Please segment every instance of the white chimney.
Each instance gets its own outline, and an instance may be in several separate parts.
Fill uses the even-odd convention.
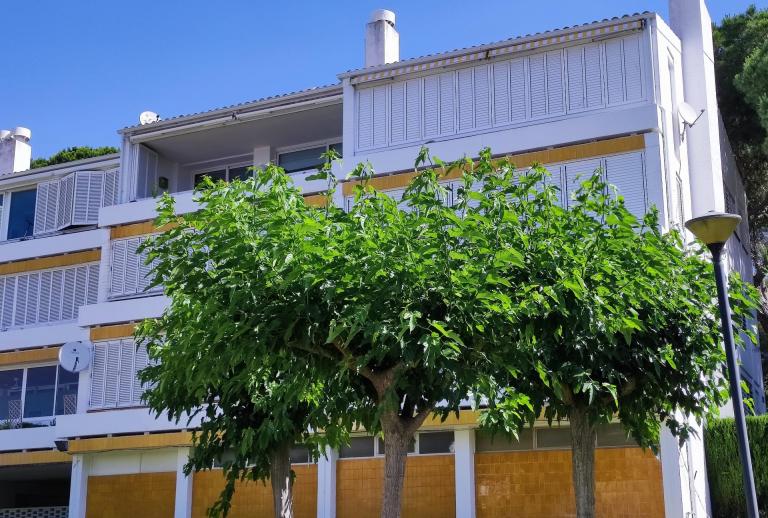
[[[399,61],[399,34],[395,27],[395,13],[391,11],[382,9],[378,9],[373,12],[366,27],[365,42],[365,68],[369,67],[391,63]]]
[[[31,147],[29,143],[31,136],[31,131],[23,127],[17,127],[12,130],[0,130],[0,175],[4,175],[27,170],[30,168],[31,160]]]
[[[715,75],[712,33],[712,21],[704,0],[669,0],[670,26],[680,39],[682,47],[682,62],[685,102],[693,106],[696,111],[704,110],[703,114],[696,124],[686,131],[691,190],[692,213],[694,217],[702,215],[711,210],[724,211],[725,207]]]

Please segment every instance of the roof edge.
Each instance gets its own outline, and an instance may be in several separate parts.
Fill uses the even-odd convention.
[[[0,180],[15,178],[36,174],[53,173],[59,170],[75,168],[83,166],[88,166],[112,161],[119,160],[120,156],[120,152],[114,153],[65,162],[48,166],[10,173],[0,175]]]

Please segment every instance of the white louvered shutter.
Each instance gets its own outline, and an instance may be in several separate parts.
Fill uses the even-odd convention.
[[[493,121],[494,125],[504,125],[510,123],[510,87],[509,82],[510,64],[506,62],[492,64],[494,110],[493,108],[494,119]]]
[[[91,372],[90,408],[99,408],[105,406],[105,388],[107,353],[107,342],[96,342],[93,348],[93,358]]]
[[[625,86],[626,94],[625,101],[631,101],[640,100],[643,96],[643,90],[641,68],[641,61],[640,40],[640,36],[631,36],[623,40],[624,62]]]
[[[139,256],[139,292],[145,292],[151,283],[152,277],[151,273],[152,269],[156,263],[156,260],[147,264],[148,255],[148,251],[143,251]],[[150,291],[154,291],[159,288],[154,288]],[[140,242],[144,242],[143,238]]]
[[[88,273],[88,266],[80,266],[75,269],[75,284],[73,308],[73,318],[77,318],[79,314],[79,308],[87,303],[88,287],[87,277]]]
[[[565,163],[566,199],[568,204],[571,205],[573,195],[579,188],[582,182],[590,178],[596,170],[603,168],[602,160],[598,159],[592,159],[580,161]]]
[[[622,40],[617,39],[605,42],[606,68],[606,74],[608,99],[608,103],[613,105],[624,101],[624,81]]]
[[[115,205],[118,201],[119,177],[119,170],[117,169],[104,172],[104,190],[102,200],[102,205],[103,207]]]
[[[407,203],[402,203],[402,199],[406,189],[394,189],[392,190],[387,190],[382,192],[391,198],[398,203],[400,209],[407,212],[410,212],[410,208]]]
[[[59,294],[53,291],[52,279],[53,277],[53,272],[49,270],[41,272],[40,290],[37,321],[40,323],[50,322],[50,311],[52,299]]]
[[[564,96],[563,65],[563,52],[559,50],[546,53],[547,71],[547,93],[548,105],[547,112],[550,116],[565,113]]]
[[[90,191],[90,173],[78,172],[75,175],[75,180],[74,199],[72,225],[79,225],[86,224],[88,220],[89,197]]]
[[[37,235],[51,232],[57,230],[57,216],[59,192],[59,180],[53,181],[38,184],[35,211],[34,234]]]
[[[125,269],[124,292],[126,294],[135,294],[138,290],[139,265],[140,257],[137,251],[139,239],[137,238],[127,240],[126,245],[126,258]]]
[[[138,373],[149,365],[149,359],[146,346],[142,344],[136,346],[135,353],[135,377],[133,393],[133,403],[141,403],[141,397],[147,385],[141,383],[138,377]]]
[[[71,320],[77,317],[75,310],[74,304],[76,284],[76,270],[71,268],[63,271],[64,277],[63,288],[61,296],[62,300],[62,320]]]
[[[561,165],[553,165],[545,167],[551,175],[545,180],[545,184],[553,186],[557,189],[557,204],[563,207],[563,175],[565,167]]]
[[[474,128],[474,108],[473,69],[463,69],[458,71],[458,117],[459,131],[467,131]]]
[[[61,179],[59,183],[59,198],[57,214],[57,230],[68,227],[73,224],[73,205],[75,197],[75,172]]]
[[[421,104],[422,100],[421,95],[421,79],[414,79],[406,82],[406,140],[411,141],[416,140],[421,138]]]
[[[440,135],[450,135],[456,133],[455,123],[456,105],[455,98],[455,87],[454,83],[455,73],[451,72],[447,72],[439,75],[440,93],[440,131]]]
[[[524,58],[520,58],[510,62],[510,98],[511,122],[527,119],[528,115],[528,104],[526,96],[526,87],[527,81],[526,62]]]
[[[118,399],[120,364],[120,341],[110,341],[106,343],[107,353],[106,358],[105,377],[104,406],[116,406]]]
[[[37,309],[40,303],[40,272],[36,272],[28,275],[28,290],[26,311],[25,318],[25,325],[33,325],[38,323],[37,318]]]
[[[358,118],[357,125],[357,145],[358,149],[369,149],[373,147],[373,90],[369,88],[358,90],[357,103]]]
[[[120,295],[125,293],[125,278],[127,245],[125,240],[117,240],[112,242],[110,292],[111,295]]]
[[[387,86],[380,86],[373,89],[373,144],[375,148],[387,146],[387,113]]]
[[[475,106],[475,128],[483,128],[491,126],[491,96],[490,73],[490,68],[486,65],[475,67],[474,72]]]
[[[587,108],[595,108],[603,106],[603,84],[602,71],[601,48],[599,44],[591,44],[584,47],[584,62],[585,82],[586,104]]]
[[[638,218],[642,218],[646,214],[647,206],[644,171],[644,155],[640,152],[631,153],[606,157],[606,170],[607,182],[617,188],[619,195],[624,197],[626,208]]]
[[[92,264],[87,267],[88,273],[86,304],[95,304],[98,300],[99,279],[100,271],[100,266],[98,263]]]
[[[26,308],[26,304],[28,289],[28,275],[19,275],[17,278],[17,285],[14,318],[12,325],[15,326],[22,326],[25,324]]]
[[[51,299],[51,307],[49,317],[49,321],[57,321],[61,320],[63,302],[61,294],[63,289],[64,275],[63,270],[54,270],[52,273],[52,293],[56,294]]]
[[[424,137],[433,137],[438,135],[440,131],[440,112],[439,105],[440,101],[439,88],[439,76],[428,76],[424,78]]]
[[[397,144],[406,141],[406,126],[405,122],[406,112],[406,86],[404,82],[399,82],[391,84],[390,119],[390,140],[392,144]]]
[[[133,339],[124,339],[119,341],[120,355],[120,369],[118,387],[118,405],[124,406],[132,403],[133,399],[135,374],[134,363],[134,355],[135,347]]]
[[[2,325],[2,329],[7,329],[13,326],[14,309],[16,297],[16,289],[17,277],[13,276],[10,276],[5,279],[3,294]]]
[[[6,286],[8,277],[0,277],[0,330],[4,330],[7,326],[5,324],[3,316],[5,314],[6,294]],[[12,305],[12,298],[11,303]]]
[[[94,224],[98,223],[99,209],[103,206],[103,202],[105,182],[105,172],[94,172],[92,173],[87,173],[89,177],[87,204],[87,214],[84,224]]]
[[[544,54],[530,56],[529,61],[530,100],[531,114],[533,118],[541,117],[547,114],[546,72],[546,60]]]
[[[584,47],[567,48],[567,68],[568,90],[568,111],[574,111],[583,110],[586,106],[584,76]]]

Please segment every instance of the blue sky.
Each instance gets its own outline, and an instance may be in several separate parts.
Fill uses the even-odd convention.
[[[137,123],[140,111],[153,110],[166,117],[195,112],[280,93],[336,82],[336,73],[362,66],[364,24],[373,8],[394,9],[401,38],[401,57],[407,58],[639,11],[656,11],[667,17],[667,0],[558,0],[540,1],[504,0],[352,0],[267,2],[254,0],[132,0],[125,2],[105,1],[17,0],[5,3],[0,28],[4,48],[0,56],[0,129],[24,126],[32,129],[33,156],[42,157],[72,145],[119,145],[116,129]],[[750,3],[766,8],[768,0],[710,0],[708,4],[715,20],[744,10]]]

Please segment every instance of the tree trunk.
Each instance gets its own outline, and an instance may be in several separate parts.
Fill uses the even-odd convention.
[[[577,518],[595,518],[595,476],[594,469],[596,434],[594,426],[590,423],[586,406],[573,406],[570,415],[570,420],[572,444],[572,475],[575,494]]]
[[[274,516],[278,518],[293,518],[293,505],[292,496],[293,482],[291,473],[290,452],[290,444],[285,444],[273,453],[270,471],[270,478],[273,495],[273,500]]]
[[[384,480],[384,490],[381,514],[381,518],[399,518],[401,513],[401,502],[407,455],[409,445],[413,437],[413,432],[404,429],[399,422],[399,417],[395,415],[387,418],[382,417],[382,426],[384,434],[385,459]]]

